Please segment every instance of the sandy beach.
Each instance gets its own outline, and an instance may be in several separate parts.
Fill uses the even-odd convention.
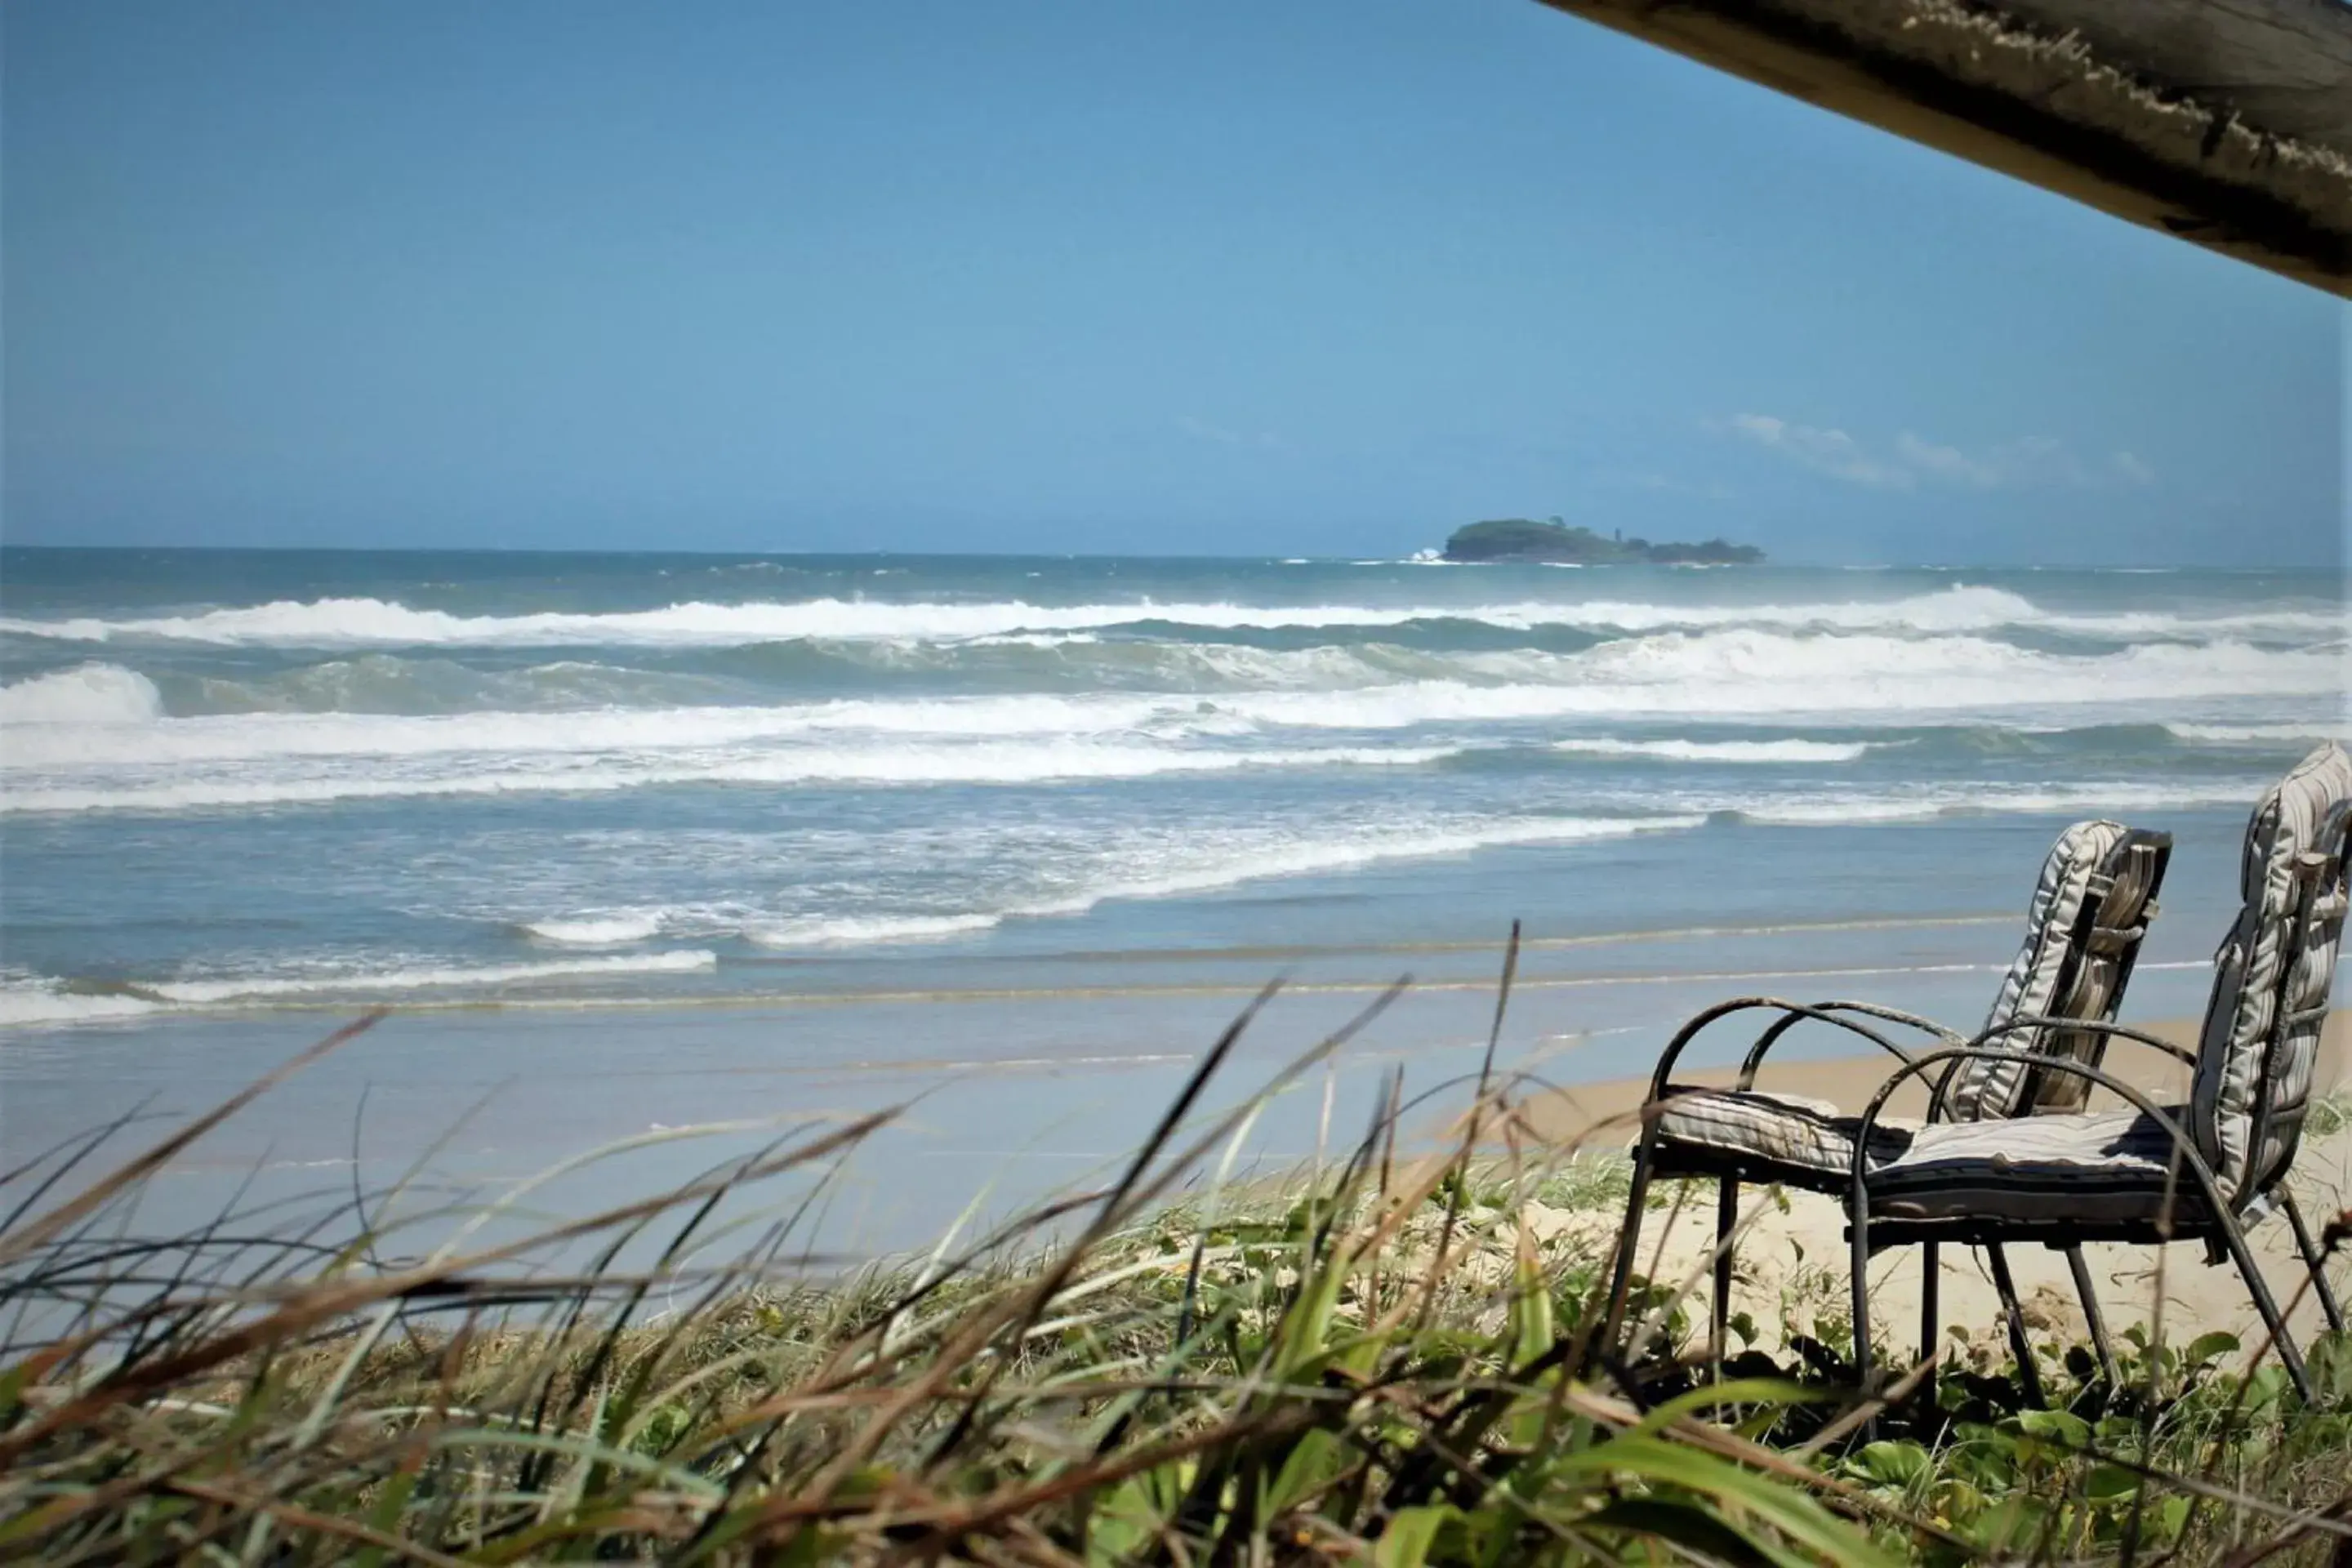
[[[1791,1192],[1783,1209],[1769,1192],[1750,1191],[1742,1214],[1753,1216],[1738,1253],[1740,1268],[1732,1304],[1769,1331],[1787,1315],[1844,1318],[1847,1250],[1843,1208],[1831,1197]],[[2232,1332],[2249,1348],[2260,1340],[2259,1322],[2234,1268],[2207,1267],[2201,1243],[2163,1248],[2097,1245],[2085,1249],[2111,1331],[2154,1321],[2160,1296],[2165,1339],[2178,1344],[2210,1330]],[[1545,1137],[1595,1153],[1622,1150],[1649,1085],[1632,1079],[1560,1089],[1529,1102],[1526,1114]],[[2009,1249],[2018,1289],[2037,1334],[2070,1342],[2084,1334],[2084,1318],[2061,1253],[2036,1245]],[[1707,1197],[1652,1213],[1643,1228],[1643,1264],[1661,1280],[1692,1278],[1702,1270],[1714,1245],[1714,1201]],[[1976,1345],[1990,1348],[2002,1341],[2000,1303],[1980,1255],[1970,1249],[1941,1248],[1940,1317]],[[1759,1085],[1832,1101],[1847,1112],[1861,1112],[1885,1078],[1890,1058],[1797,1059],[1767,1068]],[[2352,1129],[2305,1136],[2291,1181],[2306,1215],[2317,1226],[2352,1202]],[[1870,1292],[1880,1345],[1907,1352],[1916,1344],[1921,1275],[1917,1248],[1899,1248],[1873,1260]],[[2326,1325],[2284,1220],[2273,1215],[2249,1237],[2266,1276],[2303,1343]],[[2123,1047],[2110,1054],[2108,1068],[2166,1103],[2185,1098],[2189,1069],[2145,1047]],[[2342,1091],[2351,1015],[2338,1010],[2327,1025],[2315,1081],[2315,1096]],[[1546,1211],[1531,1217],[1531,1226],[1571,1245],[1589,1236],[1601,1247],[1614,1218]],[[2193,1046],[2198,1020],[2176,1019],[2145,1026],[2153,1035]],[[1682,1081],[1727,1085],[1735,1069],[1706,1067],[1677,1077]],[[1895,1114],[1923,1114],[1924,1094],[1906,1089],[1890,1105]],[[2340,1296],[2349,1269],[2340,1263],[2334,1278]]]

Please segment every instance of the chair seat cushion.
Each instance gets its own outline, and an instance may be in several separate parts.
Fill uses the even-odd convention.
[[[2158,1121],[2136,1110],[2024,1117],[1992,1122],[1943,1123],[1918,1129],[1905,1150],[1882,1165],[1874,1161],[1868,1182],[1871,1218],[1921,1223],[2007,1223],[2021,1226],[2147,1226],[2167,1215],[2186,1227],[2205,1212],[2199,1188],[2184,1163],[2176,1170],[2173,1141]]]
[[[1666,1102],[1656,1117],[1656,1158],[1662,1173],[1736,1173],[1744,1179],[1781,1182],[1811,1190],[1840,1191],[1850,1182],[1860,1118],[1843,1114],[1833,1103],[1808,1097],[1759,1090],[1713,1089],[1669,1086]],[[1874,1159],[1891,1161],[1907,1149],[1918,1124],[1906,1120],[1882,1118],[1873,1134]]]

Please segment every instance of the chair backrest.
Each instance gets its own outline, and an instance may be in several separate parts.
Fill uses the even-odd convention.
[[[2027,937],[2007,973],[1985,1026],[1990,1032],[2022,1017],[2043,1016],[2097,1022],[2112,1021],[2156,905],[2171,846],[2170,837],[2102,819],[2075,823],[2061,835],[2042,865],[2029,904]],[[2066,1056],[2095,1068],[2104,1058],[2105,1037],[2097,1033],[2046,1027],[1993,1035],[1990,1042],[2003,1052],[2000,1058],[1965,1059],[1955,1072],[1946,1102],[1953,1120],[1969,1121],[2080,1109],[2089,1082],[2075,1075],[2042,1071],[2037,1062]]]
[[[2192,1096],[2192,1131],[2204,1156],[2236,1205],[2251,1202],[2285,1175],[2299,1141],[2346,916],[2345,844],[2347,819],[2352,819],[2352,758],[2333,742],[2314,751],[2261,798],[2250,820],[2242,857],[2242,910],[2216,955],[2214,984],[2200,1040]]]

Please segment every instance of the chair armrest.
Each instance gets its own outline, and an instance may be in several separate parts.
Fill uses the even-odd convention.
[[[1798,1024],[1811,1016],[1837,1014],[1855,1014],[1904,1026],[1930,1035],[1945,1045],[1958,1046],[1969,1043],[1967,1037],[1922,1016],[1876,1004],[1858,1001],[1826,1001],[1811,1005],[1810,1013],[1792,1014],[1778,1019],[1759,1037],[1743,1062],[1736,1086],[1740,1091],[1751,1089],[1756,1075],[1769,1050]],[[1877,1042],[1904,1060],[1910,1060],[1910,1054],[1884,1040]]]
[[[1772,997],[1753,996],[1732,999],[1709,1007],[1689,1019],[1671,1039],[1656,1062],[1647,1103],[1653,1105],[1664,1098],[1674,1066],[1688,1045],[1710,1026],[1736,1014],[1769,1009],[1783,1016],[1774,1026],[1781,1030],[1809,1017],[1859,1036],[1906,1063],[1914,1059],[1913,1053],[1895,1044],[1879,1032],[1830,1008],[1798,1003]]]
[[[1982,1046],[2012,1033],[2046,1028],[2098,1034],[2111,1040],[2122,1040],[2153,1048],[2193,1068],[2199,1058],[2194,1050],[2138,1029],[2106,1022],[2069,1019],[2047,1016],[2028,1016],[1984,1030],[1966,1043],[1973,1047]]]

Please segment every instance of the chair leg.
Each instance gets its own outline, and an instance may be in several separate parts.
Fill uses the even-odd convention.
[[[2003,1304],[2011,1348],[2019,1367],[2019,1377],[2030,1404],[2035,1408],[2047,1408],[2047,1399],[2029,1341],[2021,1306],[2018,1299],[2004,1248],[1996,1242],[1986,1247],[1994,1284]]]
[[[1630,1358],[1633,1353],[1633,1347],[1618,1347],[1618,1339],[1622,1331],[1635,1252],[1639,1245],[1641,1226],[1651,1177],[1652,1141],[1646,1135],[1637,1146],[1625,1219],[1621,1229],[1609,1299],[1599,1341],[1602,1348],[1622,1349]]]
[[[1864,1224],[1855,1223],[1850,1226],[1851,1256],[1851,1294],[1853,1370],[1857,1389],[1866,1394],[1872,1387],[1870,1329],[1867,1293],[1867,1268],[1869,1258]],[[1864,1428],[1864,1440],[1867,1441],[1872,1426]],[[1857,1218],[1863,1217],[1857,1204]]]
[[[1920,1359],[1923,1363],[1938,1359],[1941,1345],[1938,1299],[1940,1280],[1939,1247],[1929,1241],[1920,1247],[1922,1267],[1920,1331]]]
[[[2299,1249],[2308,1269],[2330,1330],[2340,1334],[2345,1331],[2346,1323],[2342,1310],[2326,1275],[2325,1256],[2318,1248],[2294,1199],[2281,1188],[2281,1198]]]
[[[1707,1355],[1714,1381],[1721,1381],[1723,1363],[1727,1353],[1727,1322],[1734,1270],[1732,1253],[1733,1237],[1737,1226],[1739,1183],[1727,1176],[1718,1181],[1717,1247],[1714,1261],[1714,1285]]]
[[[2297,1394],[2307,1404],[2314,1402],[2314,1395],[2303,1358],[2290,1335],[2284,1318],[2234,1218],[2226,1213],[2217,1216],[2225,1247],[2239,1269]]]
[[[2065,1247],[2066,1257],[2101,1369],[2111,1393],[2121,1386],[2120,1368],[2114,1352],[2090,1271],[2082,1247],[2078,1245]]]

